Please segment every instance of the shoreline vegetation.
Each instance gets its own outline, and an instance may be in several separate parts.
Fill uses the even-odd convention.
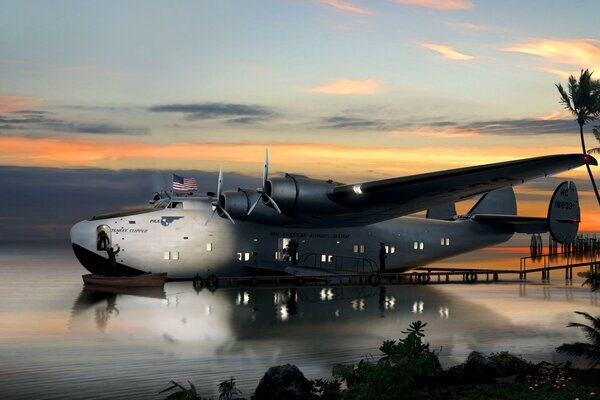
[[[308,380],[296,366],[288,364],[268,368],[253,394],[245,398],[237,388],[233,377],[218,384],[219,400],[251,399],[258,400],[274,399],[289,400],[387,400],[404,399],[411,400],[442,399],[459,400],[508,399],[579,400],[600,398],[600,315],[595,317],[583,312],[575,312],[587,320],[589,325],[572,321],[568,326],[581,329],[588,341],[565,344],[557,347],[557,351],[584,358],[589,362],[588,368],[573,368],[570,361],[564,364],[553,364],[548,362],[532,363],[505,351],[485,356],[478,352],[472,352],[463,363],[446,369],[442,368],[436,352],[424,341],[426,324],[416,320],[402,333],[406,336],[397,340],[385,340],[379,349],[381,357],[361,359],[357,364],[339,364],[333,367],[331,380],[324,379]],[[217,399],[200,395],[193,384],[188,381],[188,387],[172,380],[170,386],[159,393],[169,393],[165,400],[184,400]]]

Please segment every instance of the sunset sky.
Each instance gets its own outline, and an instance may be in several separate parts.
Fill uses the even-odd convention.
[[[272,171],[287,171],[350,182],[376,179],[547,154],[581,151],[575,121],[561,106],[555,85],[585,67],[600,73],[599,1],[585,1],[371,0],[149,1],[0,1],[0,167],[15,167],[185,170],[216,171],[222,163],[226,172],[260,176],[264,145],[269,145]],[[522,213],[542,215],[557,180],[517,188]],[[582,202],[583,230],[600,230],[600,209],[594,203],[584,169],[562,175],[577,180]],[[600,146],[591,135],[591,125],[587,127],[588,147]]]

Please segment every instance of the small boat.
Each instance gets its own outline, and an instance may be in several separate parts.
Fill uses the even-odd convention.
[[[167,275],[166,273],[148,273],[139,275],[129,276],[112,277],[108,276],[89,274],[81,275],[85,285],[116,287],[162,287],[166,281]]]

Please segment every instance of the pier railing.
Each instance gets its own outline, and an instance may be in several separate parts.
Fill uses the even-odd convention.
[[[298,266],[303,267],[333,270],[337,272],[348,272],[368,274],[378,271],[377,265],[375,261],[369,258],[334,255],[327,255],[315,253],[303,253],[298,260]]]
[[[527,273],[542,272],[542,279],[549,279],[550,270],[565,269],[565,279],[572,279],[573,269],[575,267],[590,266],[591,270],[597,270],[599,262],[599,249],[595,246],[590,249],[581,247],[579,251],[570,249],[562,252],[555,252],[547,254],[538,254],[520,258],[519,271],[519,275],[521,279],[526,279]]]

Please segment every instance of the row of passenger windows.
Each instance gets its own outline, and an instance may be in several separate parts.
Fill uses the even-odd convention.
[[[177,251],[164,251],[163,254],[163,259],[166,260],[179,260],[179,252]]]
[[[365,246],[363,245],[354,245],[353,248],[353,252],[356,253],[365,253]],[[390,254],[394,254],[396,250],[395,247],[396,246],[389,246],[385,245],[386,253]]]
[[[165,251],[163,254],[163,258],[166,260],[179,260],[179,252],[173,252]],[[353,252],[361,254],[365,253],[365,245],[360,244],[354,244],[353,247]],[[246,252],[247,253],[237,252],[237,259],[241,261],[248,261],[250,258],[250,253]],[[413,242],[413,250],[424,250],[424,242]],[[396,250],[395,246],[391,246],[385,245],[386,253],[390,254],[394,254]],[[450,238],[441,238],[440,243],[443,246],[450,246]],[[206,243],[206,251],[211,252],[213,249],[213,243]],[[327,255],[322,255],[322,262],[331,262]],[[281,258],[279,252],[275,252],[275,258],[277,259]]]

